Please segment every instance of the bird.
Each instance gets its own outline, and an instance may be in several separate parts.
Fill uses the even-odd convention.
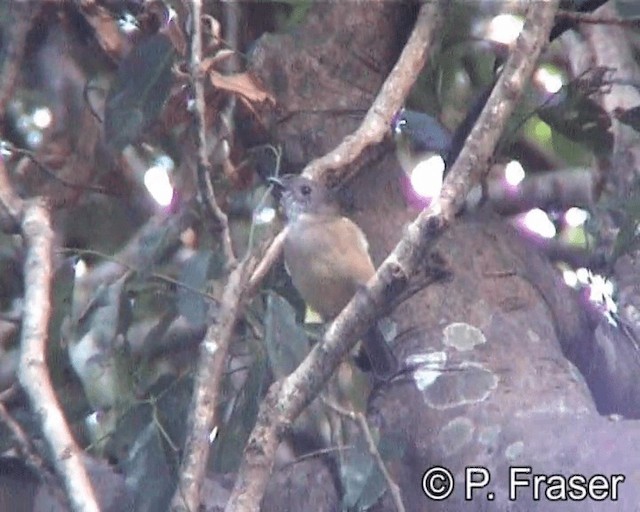
[[[284,244],[285,265],[294,286],[308,305],[322,317],[323,321],[331,321],[338,315],[356,293],[376,272],[368,250],[368,243],[363,232],[353,221],[342,215],[335,195],[324,184],[306,177],[295,175],[286,175],[269,181],[282,191],[281,201],[287,220],[287,228]],[[398,361],[377,324],[369,329],[362,339],[362,345],[375,378],[387,381],[398,371]]]
[[[397,159],[405,174],[409,177],[414,188],[421,196],[434,197],[440,193],[445,172],[448,168],[448,159],[452,141],[452,135],[438,120],[427,114],[403,108],[393,116],[391,124],[395,145]]]

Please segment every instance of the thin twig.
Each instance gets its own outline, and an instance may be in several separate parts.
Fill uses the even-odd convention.
[[[274,239],[265,253],[264,257],[261,260],[256,267],[248,282],[248,288],[247,295],[252,296],[257,290],[263,280],[271,268],[279,258],[282,252],[284,242],[287,232],[286,226]]]
[[[26,464],[37,473],[45,484],[51,487],[55,487],[57,482],[55,476],[51,471],[46,462],[37,452],[30,439],[21,426],[11,415],[6,408],[4,404],[0,401],[0,422],[4,423],[11,433],[15,442],[17,450]]]
[[[381,266],[364,290],[360,290],[330,326],[323,339],[293,373],[270,388],[260,408],[256,424],[250,436],[232,493],[226,507],[227,512],[258,512],[282,434],[318,393],[342,358],[364,331],[375,320],[376,308],[380,308],[388,297],[389,288],[412,275],[434,240],[443,233],[464,203],[466,196],[488,170],[488,164],[504,127],[531,76],[550,31],[559,0],[546,2],[535,2],[531,4],[523,30],[488,101],[457,160],[446,179],[440,197],[407,228],[405,236]],[[431,29],[415,26],[430,41],[429,31],[436,26],[440,5],[438,1],[422,4],[418,23],[428,25]],[[333,169],[338,165],[327,162],[312,169]]]
[[[235,325],[246,296],[247,282],[256,265],[256,259],[249,253],[238,263],[232,247],[226,214],[218,206],[209,176],[209,164],[207,147],[204,93],[204,71],[202,67],[202,32],[201,28],[202,6],[201,0],[191,0],[191,45],[190,74],[195,97],[195,120],[197,128],[197,171],[199,200],[209,212],[219,234],[228,267],[231,271],[225,287],[217,317],[209,327],[201,344],[188,420],[184,454],[180,467],[178,484],[169,508],[174,511],[190,511],[199,509],[201,489],[204,478],[209,452],[209,435],[217,426],[216,418],[218,398],[228,350],[233,337]]]
[[[52,456],[55,468],[64,485],[67,496],[74,511],[92,512],[100,510],[90,481],[82,461],[82,452],[74,440],[53,389],[46,363],[46,348],[51,311],[52,259],[53,232],[51,228],[50,212],[38,199],[26,203],[22,227],[27,253],[24,269],[25,277],[25,302],[18,376],[21,385],[29,397],[32,410],[37,419]]]
[[[191,42],[190,63],[189,67],[192,87],[194,94],[194,118],[197,135],[197,176],[199,200],[211,218],[220,237],[222,247],[228,267],[232,268],[237,262],[232,246],[229,230],[227,216],[218,205],[210,178],[211,167],[209,160],[206,132],[206,107],[204,90],[205,72],[202,66],[202,0],[191,0]]]
[[[34,152],[27,149],[18,147],[7,141],[3,141],[4,149],[24,156],[30,160],[37,168],[51,179],[62,184],[64,186],[72,189],[86,191],[115,197],[122,196],[123,194],[101,187],[88,184],[76,183],[69,181],[58,175],[46,165],[40,161]]]
[[[366,441],[368,450],[382,474],[390,491],[395,508],[399,512],[405,512],[405,509],[400,489],[389,472],[379,451],[365,416],[361,412],[357,412],[347,409],[332,401],[328,400],[324,400],[325,404],[337,413],[357,424]]]
[[[188,291],[217,304],[218,300],[214,295],[202,290],[196,288],[182,281],[173,278],[167,275],[156,272],[150,272],[146,269],[138,268],[114,257],[97,250],[65,247],[67,248],[62,248],[60,252],[78,255],[93,255],[114,262],[131,271],[139,274],[143,274],[160,281]]]

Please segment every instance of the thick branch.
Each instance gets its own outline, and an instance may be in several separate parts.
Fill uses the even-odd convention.
[[[510,186],[501,180],[493,180],[488,183],[488,199],[491,203],[495,211],[503,215],[511,215],[524,212],[536,207],[544,209],[550,208],[591,207],[595,200],[595,180],[594,173],[589,169],[572,169],[552,172],[529,175],[516,187]]]
[[[18,374],[19,381],[29,397],[32,409],[37,419],[46,442],[51,452],[55,468],[64,484],[68,499],[74,511],[100,511],[95,495],[82,460],[82,453],[72,436],[52,386],[45,359],[48,328],[51,310],[52,256],[53,233],[48,209],[37,199],[26,204],[22,228],[27,252],[24,271],[25,275],[25,299],[20,358]]]
[[[232,495],[226,507],[226,512],[247,511],[258,511],[282,432],[287,428],[318,393],[342,357],[351,348],[343,341],[357,339],[374,319],[376,310],[384,304],[388,297],[388,289],[400,280],[406,281],[418,267],[427,249],[448,225],[464,202],[466,195],[487,171],[487,164],[492,155],[501,133],[534,69],[550,31],[559,0],[531,3],[523,31],[480,117],[459,157],[446,180],[440,197],[409,226],[405,236],[381,266],[366,288],[358,293],[330,326],[323,340],[290,376],[271,387],[260,409],[257,422],[248,442]],[[428,22],[427,11],[433,16],[432,3],[422,5],[420,17],[421,23]],[[336,167],[329,163],[309,166],[307,172],[313,174],[323,168],[328,169]]]

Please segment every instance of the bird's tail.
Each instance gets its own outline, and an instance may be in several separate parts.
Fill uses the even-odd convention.
[[[379,327],[377,325],[370,328],[363,337],[362,342],[363,354],[362,352],[356,356],[356,361],[361,368],[366,371],[370,369],[378,380],[389,381],[398,371],[399,365],[397,359]]]

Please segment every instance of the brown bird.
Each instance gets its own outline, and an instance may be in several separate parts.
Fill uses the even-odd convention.
[[[272,178],[271,182],[282,189],[282,203],[288,222],[288,230],[284,243],[284,256],[287,269],[294,285],[306,303],[326,321],[334,319],[356,293],[376,272],[368,251],[368,245],[365,235],[355,223],[340,214],[339,206],[333,195],[323,184],[301,176],[288,175],[278,178]],[[376,378],[387,380],[397,372],[398,362],[377,325],[368,330],[362,340],[364,349]]]

